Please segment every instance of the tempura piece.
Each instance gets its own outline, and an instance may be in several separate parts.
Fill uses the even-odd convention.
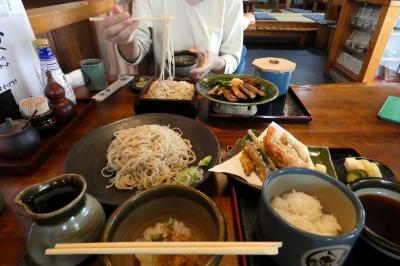
[[[242,152],[242,154],[240,158],[240,161],[243,168],[244,172],[246,176],[250,176],[250,175],[254,170],[255,165],[254,164],[250,157],[248,156],[247,152]]]
[[[246,143],[244,148],[243,153],[247,153],[245,154],[253,161],[255,169],[255,171],[257,175],[260,179],[262,182],[267,176],[267,169],[263,161],[254,146],[248,143]]]

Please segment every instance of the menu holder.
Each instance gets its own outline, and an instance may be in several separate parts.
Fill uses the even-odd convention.
[[[32,154],[26,157],[17,159],[10,159],[0,158],[0,176],[11,175],[24,176],[33,174],[40,166],[44,164],[60,143],[76,128],[87,114],[97,106],[97,102],[94,100],[89,98],[87,99],[77,99],[77,115],[64,126],[61,126],[55,129],[53,134],[42,138],[42,141],[39,149]]]
[[[236,121],[240,120],[247,121],[253,120],[251,121],[269,122],[274,121],[277,123],[287,123],[304,124],[308,123],[313,119],[310,113],[295,93],[292,88],[289,88],[288,93],[285,95],[281,96],[269,103],[263,104],[257,106],[257,113],[253,115],[233,114],[223,114],[214,112],[212,108],[212,102],[209,102],[208,109],[208,117],[211,119],[222,119],[225,121]]]
[[[254,228],[256,220],[258,200],[259,200],[260,192],[250,187],[241,185],[233,181],[230,188],[235,230],[237,241],[255,241]],[[379,265],[393,266],[398,265],[398,261],[382,254],[370,246],[360,237],[357,241],[350,253],[344,264],[349,266],[368,265],[372,262],[379,262]],[[258,266],[269,265],[274,266],[278,265],[272,261],[270,257],[264,256],[239,256],[240,265],[245,266]],[[354,149],[348,148],[330,148],[329,150],[333,161],[348,157],[357,157],[361,155]]]

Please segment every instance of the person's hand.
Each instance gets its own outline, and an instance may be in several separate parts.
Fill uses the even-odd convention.
[[[245,12],[244,17],[249,23],[249,24],[253,24],[257,21],[255,21],[255,17],[253,13],[246,13]]]
[[[122,10],[118,5],[114,5],[112,9],[112,15],[107,17],[104,21],[104,28],[105,38],[110,41],[119,44],[127,44],[131,43],[134,37],[134,34],[139,24],[137,20],[133,20],[128,12]]]
[[[223,72],[225,68],[225,62],[222,58],[208,50],[203,47],[197,46],[194,47],[190,49],[190,51],[197,54],[197,55],[199,59],[199,64],[197,68],[191,70],[189,74],[190,78],[197,80],[202,78],[207,74],[212,71],[216,73],[223,73]]]

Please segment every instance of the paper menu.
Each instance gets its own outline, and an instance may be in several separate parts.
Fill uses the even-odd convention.
[[[22,99],[31,96],[36,96],[43,95],[43,85],[41,73],[40,63],[33,46],[32,42],[35,38],[34,34],[31,27],[25,10],[22,4],[21,0],[0,0],[0,95],[10,89],[17,103]]]

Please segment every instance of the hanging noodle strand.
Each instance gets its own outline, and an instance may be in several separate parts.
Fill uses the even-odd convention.
[[[160,17],[159,16],[159,20],[153,22],[154,24],[159,26],[162,37],[161,53],[160,72],[158,80],[154,82],[147,93],[146,98],[163,99],[171,99],[190,100],[194,93],[194,85],[184,81],[179,81],[181,82],[174,81],[175,75],[175,65],[174,50],[172,34],[172,17],[168,16]]]

